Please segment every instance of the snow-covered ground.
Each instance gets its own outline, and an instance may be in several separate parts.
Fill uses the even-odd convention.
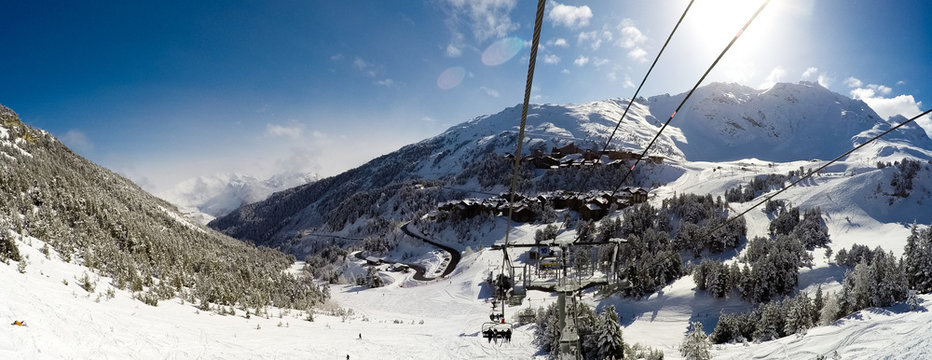
[[[0,263],[0,359],[166,358],[241,359],[346,359],[407,359],[544,358],[532,342],[534,325],[517,326],[511,344],[490,343],[479,336],[479,329],[489,319],[491,290],[481,281],[501,263],[501,254],[486,247],[501,240],[504,222],[499,220],[476,230],[484,233],[476,244],[450,244],[465,251],[461,263],[449,277],[429,282],[413,281],[411,273],[383,272],[391,280],[386,287],[368,289],[353,285],[331,286],[332,302],[316,310],[313,322],[306,321],[304,312],[269,309],[267,317],[252,315],[247,319],[242,309],[234,316],[198,311],[195,305],[171,299],[153,307],[133,299],[129,292],[112,289],[108,278],[100,278],[77,264],[62,262],[52,249],[47,257],[39,250],[45,245],[35,238],[17,242],[28,263],[24,274],[18,271],[16,262]],[[826,215],[834,251],[859,243],[901,254],[910,222],[903,216],[910,214],[921,224],[928,224],[930,215],[923,207],[921,197],[891,200],[871,195],[887,169],[843,165],[780,196],[797,206],[821,206]],[[867,309],[827,326],[810,329],[806,334],[758,344],[716,345],[715,356],[725,358],[810,358],[837,353],[843,358],[927,358],[932,355],[932,343],[925,341],[932,332],[932,311],[908,312],[902,304],[886,309]],[[711,331],[721,310],[732,312],[748,310],[751,305],[736,299],[718,300],[696,291],[690,277],[684,277],[645,299],[597,298],[590,291],[583,300],[599,308],[613,304],[621,316],[625,342],[644,344],[664,351],[667,358],[679,358],[678,347],[691,321],[700,321]],[[652,192],[652,202],[683,192],[719,194],[759,173],[785,173],[800,166],[811,167],[811,162],[773,164],[752,159],[726,163],[685,163],[686,175]],[[812,291],[820,283],[828,293],[836,289],[844,270],[829,263],[822,249],[814,251],[814,267],[800,271],[800,289]],[[427,254],[429,247],[413,240],[398,251],[423,253],[418,260],[431,272],[439,270],[443,256]],[[509,318],[522,308],[538,308],[556,300],[548,293],[531,291],[523,305],[506,310]],[[542,224],[521,224],[512,229],[511,242],[528,244]],[[768,217],[757,209],[748,214],[749,236],[765,235]],[[86,272],[97,284],[92,294],[77,285]],[[918,195],[932,186],[926,173],[914,184]],[[351,268],[361,271],[362,261],[350,256]],[[744,210],[753,203],[732,204],[734,211]],[[26,321],[26,327],[7,325],[16,320]],[[511,258],[521,259],[520,250],[514,249]],[[932,296],[924,295],[925,306],[932,303]],[[448,235],[430,234],[440,239]]]
[[[302,312],[270,309],[268,318],[254,315],[247,319],[241,309],[235,317],[198,311],[194,304],[171,300],[152,307],[135,300],[125,291],[113,290],[114,298],[108,298],[109,279],[90,274],[97,284],[92,294],[77,285],[87,270],[79,265],[59,261],[53,250],[48,259],[39,250],[43,244],[37,239],[27,239],[28,243],[18,242],[21,252],[29,257],[26,273],[19,273],[15,262],[0,266],[0,283],[5,285],[0,297],[0,319],[8,324],[16,320],[26,321],[27,327],[0,326],[0,358],[71,359],[93,358],[114,359],[136,358],[267,359],[343,359],[347,354],[352,359],[453,359],[500,358],[523,359],[542,357],[532,342],[534,325],[517,326],[512,343],[494,344],[478,336],[479,329],[488,319],[490,305],[486,300],[491,291],[481,283],[492,264],[493,268],[501,259],[500,252],[485,250],[466,256],[451,277],[427,283],[410,280],[411,274],[385,272],[394,279],[387,287],[371,289],[348,285],[331,287],[333,302],[353,313],[337,317],[320,313],[337,308],[333,303],[319,310],[310,323]],[[872,309],[859,312],[832,325],[809,330],[807,334],[759,344],[716,346],[715,355],[725,358],[808,358],[837,351],[844,358],[924,358],[932,354],[932,344],[925,341],[932,330],[932,312],[907,312],[902,304],[889,309]],[[625,341],[650,345],[664,351],[668,359],[679,358],[677,348],[690,321],[712,322],[722,307],[732,312],[750,307],[739,300],[718,300],[694,291],[692,281],[687,276],[644,300],[614,299],[596,301],[588,294],[587,301],[602,306],[614,303],[623,319]],[[509,315],[524,307],[543,307],[556,299],[549,294],[531,291],[522,307],[508,309]],[[926,304],[932,302],[932,295],[922,297]]]
[[[529,326],[519,327],[509,344],[489,343],[478,335],[482,323],[488,320],[490,305],[483,301],[490,291],[480,284],[487,271],[487,257],[498,258],[500,253],[483,251],[464,258],[462,268],[453,278],[426,283],[410,280],[411,274],[387,273],[396,280],[386,287],[370,289],[347,285],[332,288],[334,302],[318,310],[312,322],[306,321],[304,312],[270,309],[268,317],[252,315],[247,320],[242,309],[234,316],[198,311],[195,305],[178,300],[164,301],[154,308],[131,298],[131,293],[113,289],[113,298],[107,297],[110,279],[97,277],[81,266],[63,262],[51,250],[49,259],[38,250],[44,245],[40,240],[28,239],[18,244],[28,263],[25,273],[19,273],[16,262],[0,266],[0,321],[0,359],[128,359],[170,358],[175,359],[345,359],[417,359],[529,358],[536,352]],[[97,284],[92,294],[77,284],[86,272]],[[323,314],[339,306],[353,313],[341,316]],[[17,320],[25,321],[26,327],[7,325]],[[536,294],[531,297],[544,298],[547,294]]]

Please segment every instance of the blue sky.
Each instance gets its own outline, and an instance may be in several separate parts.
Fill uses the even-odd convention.
[[[178,181],[194,176],[233,171],[263,177],[282,171],[311,171],[332,176],[384,153],[437,134],[453,125],[521,102],[536,0],[388,0],[384,1],[297,1],[93,2],[4,1],[0,6],[0,33],[4,37],[0,61],[0,102],[16,111],[26,123],[49,130],[82,155],[135,180],[149,190],[164,191]],[[774,82],[817,81],[834,91],[863,99],[882,115],[914,115],[932,103],[932,28],[923,16],[932,12],[928,1],[774,0],[719,64],[708,81],[731,81],[763,89]],[[538,103],[575,103],[630,96],[688,1],[682,0],[548,1],[532,100]],[[697,0],[642,92],[646,96],[687,91],[761,2],[757,0]]]

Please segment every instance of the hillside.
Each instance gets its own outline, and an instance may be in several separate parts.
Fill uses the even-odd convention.
[[[0,259],[19,261],[25,272],[31,271],[28,264],[39,259],[23,259],[12,244],[34,238],[48,244],[41,249],[44,255],[55,253],[65,262],[81,264],[91,269],[99,276],[111,278],[112,287],[131,290],[137,298],[151,305],[175,297],[201,303],[204,310],[237,305],[257,308],[272,305],[306,308],[322,301],[326,296],[308,280],[282,273],[293,262],[293,258],[274,250],[243,243],[188,220],[170,204],[143,191],[132,182],[77,155],[48,133],[25,125],[11,109],[0,106],[0,239],[7,251],[0,252]]]
[[[500,156],[514,151],[520,108],[514,106],[496,114],[479,117],[452,127],[440,135],[405,147],[339,175],[278,193],[264,201],[248,205],[211,222],[209,226],[234,237],[301,255],[311,252],[322,238],[310,234],[334,234],[358,238],[370,236],[397,238],[391,226],[429,213],[439,201],[469,197],[488,197],[474,192],[497,193],[506,190],[512,165]],[[664,156],[664,163],[639,166],[630,185],[653,187],[673,181],[688,171],[693,161],[729,161],[755,158],[769,163],[832,158],[891,125],[866,105],[809,82],[795,84],[780,83],[767,90],[755,90],[741,85],[716,83],[701,87],[660,137],[649,155]],[[628,101],[615,99],[576,105],[534,105],[529,110],[525,149],[528,155],[536,150],[549,154],[551,149],[573,143],[584,149],[601,150]],[[637,98],[609,148],[640,153],[685,94]],[[625,171],[608,169],[589,171],[543,171],[524,168],[519,190],[532,193],[556,190],[587,191],[613,189]],[[878,161],[894,161],[905,156],[917,158],[932,156],[932,142],[916,125],[901,129],[855,156],[854,167],[871,167]]]

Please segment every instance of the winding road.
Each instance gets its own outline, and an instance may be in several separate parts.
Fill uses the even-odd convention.
[[[445,277],[454,271],[461,259],[461,255],[460,252],[450,247],[431,240],[421,235],[415,233],[408,228],[410,222],[405,224],[400,228],[405,234],[412,237],[423,241],[427,243],[440,248],[450,254],[450,260],[443,272],[439,277]],[[426,277],[426,268],[418,264],[397,262],[383,260],[383,262],[391,264],[397,263],[406,265],[415,270],[415,273],[412,279],[419,281],[431,281],[437,279],[437,277]],[[366,259],[362,251],[355,253],[356,258],[362,260],[366,260]]]
[[[409,229],[410,221],[401,227],[402,231],[409,236],[419,239],[427,243],[440,248],[449,253],[451,257],[446,269],[444,271],[439,277],[445,277],[454,271],[461,259],[461,255],[459,251],[450,247],[431,240],[413,232]]]

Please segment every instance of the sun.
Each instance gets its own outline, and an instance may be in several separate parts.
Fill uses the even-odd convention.
[[[684,22],[684,30],[690,34],[693,41],[703,49],[719,51],[732,39],[760,7],[765,0],[699,0],[694,2]],[[756,32],[762,22],[760,18],[765,16],[766,8],[751,26]],[[768,7],[775,4],[770,3]]]

